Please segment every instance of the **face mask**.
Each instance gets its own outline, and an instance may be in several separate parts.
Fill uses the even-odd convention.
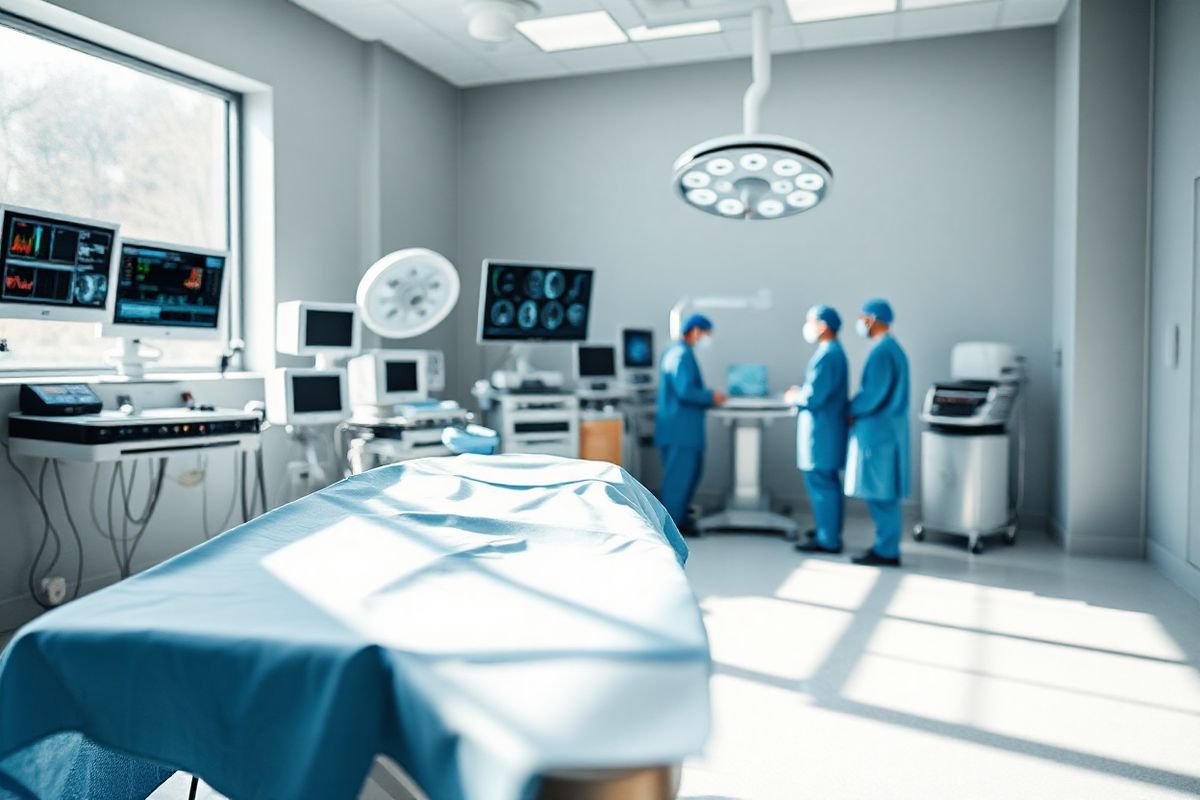
[[[817,342],[820,336],[821,332],[817,325],[806,323],[803,327],[802,334],[805,341],[810,344],[813,344]]]
[[[696,347],[699,349],[708,349],[712,344],[713,340],[711,336],[702,336],[697,342]]]
[[[856,322],[856,330],[859,335],[864,338],[870,338],[870,325],[866,319],[860,318]]]

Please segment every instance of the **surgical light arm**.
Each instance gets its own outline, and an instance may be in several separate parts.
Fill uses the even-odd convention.
[[[752,295],[719,295],[696,297],[684,296],[671,308],[669,325],[671,338],[678,338],[683,334],[681,330],[685,312],[689,310],[707,310],[714,309],[737,310],[766,310],[771,308],[773,303],[771,291],[765,288]]]

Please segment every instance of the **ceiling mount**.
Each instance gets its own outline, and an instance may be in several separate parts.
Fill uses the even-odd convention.
[[[467,0],[463,5],[463,11],[467,18],[468,33],[475,40],[490,43],[502,43],[511,40],[517,23],[537,15],[540,11],[538,4],[532,0]]]

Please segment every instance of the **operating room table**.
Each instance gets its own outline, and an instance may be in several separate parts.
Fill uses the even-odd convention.
[[[0,797],[142,799],[178,769],[195,774],[229,798],[354,799],[378,754],[401,766],[430,798],[622,797],[621,780],[678,763],[702,747],[709,727],[709,651],[699,611],[681,568],[687,549],[662,506],[624,471],[612,465],[539,456],[458,457],[419,460],[369,471],[264,515],[139,575],[47,613],[20,631],[0,658]],[[608,784],[616,793],[563,790],[590,781]],[[665,798],[670,791],[661,780],[655,793],[636,796]]]

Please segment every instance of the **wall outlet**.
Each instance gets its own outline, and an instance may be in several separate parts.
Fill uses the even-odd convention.
[[[56,576],[52,576],[43,578],[41,584],[42,591],[44,598],[49,605],[54,606],[58,606],[65,602],[67,598],[67,583],[65,578]]]

